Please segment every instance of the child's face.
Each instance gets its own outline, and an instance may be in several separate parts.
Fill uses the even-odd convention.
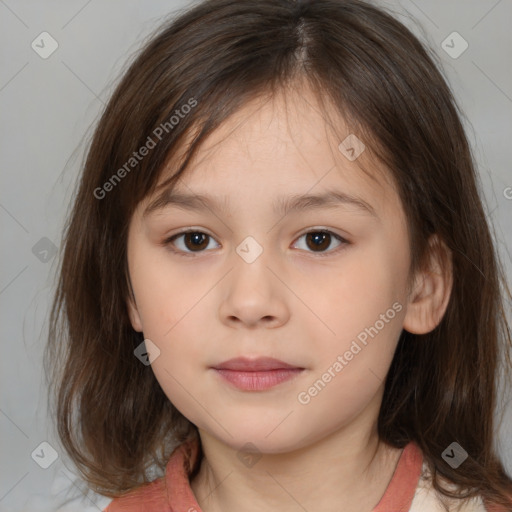
[[[211,136],[175,189],[183,193],[210,195],[219,208],[187,210],[171,204],[143,218],[142,211],[154,197],[141,202],[131,222],[128,243],[129,268],[136,304],[129,307],[132,324],[157,346],[160,351],[151,368],[168,398],[195,426],[236,449],[250,441],[262,452],[282,452],[306,446],[345,427],[356,436],[366,436],[379,411],[385,379],[408,310],[406,290],[410,256],[405,218],[397,192],[381,176],[376,184],[338,149],[339,140],[330,132],[312,93],[304,91],[301,96],[287,97],[287,113],[282,98],[248,105]],[[212,367],[236,357],[271,357],[303,369],[289,379],[263,390],[239,389]],[[360,198],[372,206],[375,216],[355,204],[341,203],[288,211],[287,215],[272,210],[277,199],[324,193],[332,190]],[[190,227],[209,236],[180,236],[166,247],[161,242]],[[326,229],[350,242],[343,244],[333,235],[322,240],[321,231]]]

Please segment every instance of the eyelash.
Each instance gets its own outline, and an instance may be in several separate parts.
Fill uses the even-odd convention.
[[[213,236],[196,229],[189,229],[173,235],[162,242],[161,244],[179,256],[188,257],[193,257],[204,252],[208,252],[206,250],[194,252],[189,252],[178,250],[173,247],[173,241],[179,237],[187,234],[188,233],[196,233],[205,235],[213,240]],[[328,229],[315,229],[306,232],[300,235],[297,240],[306,235],[312,233],[316,233],[329,234],[339,241],[341,245],[333,250],[324,251],[322,252],[306,251],[321,257],[332,255],[333,253],[337,253],[352,243]]]

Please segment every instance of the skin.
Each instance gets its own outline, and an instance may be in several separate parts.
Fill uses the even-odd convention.
[[[181,413],[198,427],[205,455],[198,475],[190,484],[204,512],[322,510],[352,512],[369,512],[377,505],[392,477],[401,452],[379,441],[377,434],[377,419],[383,395],[384,383],[402,328],[414,333],[427,333],[441,321],[452,288],[433,254],[429,270],[416,273],[411,294],[407,293],[410,253],[405,216],[396,189],[381,168],[372,181],[357,164],[371,165],[368,148],[352,163],[336,147],[350,133],[341,119],[334,134],[310,90],[303,88],[299,94],[252,101],[223,124],[207,140],[176,188],[183,192],[228,196],[227,211],[187,211],[172,205],[144,216],[143,211],[154,197],[148,197],[137,208],[129,226],[128,263],[134,298],[128,303],[132,326],[158,347],[161,353],[150,365],[164,392]],[[238,391],[219,376],[211,366],[238,356],[268,356],[305,368],[300,375],[264,392]],[[362,198],[374,208],[378,219],[349,204],[276,215],[271,208],[275,197],[323,192],[332,188]],[[358,334],[374,324],[396,302],[403,307],[325,387],[305,405],[298,401],[298,393],[306,391],[348,349]],[[247,236],[253,237],[264,251],[249,264],[235,250]],[[323,228],[351,242],[343,245],[333,236],[319,250],[304,234]],[[250,467],[241,462],[236,453],[250,441],[262,457]],[[209,236],[203,245],[181,236],[165,245],[164,240],[190,227]]]

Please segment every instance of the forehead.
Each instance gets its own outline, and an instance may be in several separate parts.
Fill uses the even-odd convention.
[[[272,201],[274,209],[284,195],[312,195],[336,189],[348,197],[358,198],[376,211],[382,212],[397,203],[397,194],[389,173],[372,155],[371,146],[353,133],[344,119],[332,109],[328,110],[319,104],[315,95],[310,89],[284,91],[274,96],[257,98],[247,103],[227,119],[215,130],[203,142],[173,189],[181,194],[215,195],[228,210],[231,201],[244,196],[244,192]],[[171,160],[161,174],[159,181],[159,187],[167,181],[176,167]],[[157,188],[157,192],[145,201],[146,206],[156,203],[154,199],[170,193],[164,188]]]

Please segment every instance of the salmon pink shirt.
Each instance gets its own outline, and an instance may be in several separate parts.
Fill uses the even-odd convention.
[[[199,446],[195,438],[182,444],[175,449],[166,466],[165,476],[135,489],[119,498],[114,499],[103,512],[202,512],[190,486],[189,476],[198,456]],[[392,477],[384,494],[372,512],[440,512],[444,510],[434,491],[429,484],[429,479],[425,477],[427,471],[420,448],[411,441],[403,450]],[[488,506],[479,498],[473,498],[456,512],[508,512],[505,508]],[[453,501],[455,511],[457,502]]]

